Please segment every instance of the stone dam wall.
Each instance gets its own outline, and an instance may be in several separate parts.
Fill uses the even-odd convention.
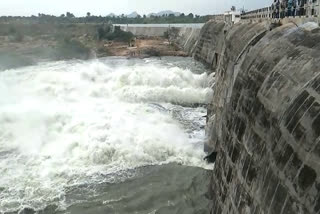
[[[216,214],[226,213],[247,214],[265,214],[320,213],[320,33],[320,28],[313,24],[308,23],[300,26],[290,23],[277,27],[266,22],[243,22],[230,26],[222,22],[211,21],[204,26],[201,31],[191,33],[187,30],[180,33],[176,41],[197,59],[205,63],[211,68],[210,81],[214,90],[214,97],[208,108],[208,122],[207,129],[208,141],[207,146],[218,153],[210,187],[211,213]]]
[[[168,27],[140,27],[128,26],[130,27],[125,26],[121,26],[121,29],[127,32],[130,32],[137,36],[163,36],[165,32],[169,31],[168,30]]]
[[[184,36],[184,35],[188,36],[186,32],[198,32],[197,36],[197,40],[201,29],[204,24],[200,23],[195,23],[197,24],[138,24],[122,25],[124,24],[119,25],[115,24],[114,26],[120,26],[120,27],[123,31],[130,32],[137,36],[163,37],[162,36],[166,33],[172,29],[174,28],[180,31],[181,35]],[[184,41],[190,44],[190,40],[189,42],[186,37]]]

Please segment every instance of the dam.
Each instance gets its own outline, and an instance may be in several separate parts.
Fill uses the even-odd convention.
[[[212,174],[211,184],[209,188],[211,195],[211,213],[215,214],[226,213],[319,213],[320,207],[320,190],[319,186],[320,160],[319,152],[320,140],[320,97],[319,88],[320,66],[319,62],[320,56],[320,38],[319,17],[291,17],[280,20],[274,20],[256,15],[251,19],[246,19],[237,24],[231,25],[225,22],[212,20],[203,27],[197,40],[190,39],[187,35],[183,35],[177,40],[196,59],[206,63],[212,70],[209,80],[214,91],[213,99],[208,108],[207,133],[209,149],[218,153],[216,164]]]
[[[171,56],[143,57],[109,56],[101,57],[53,60],[0,69],[0,214],[133,214],[209,214],[320,214],[320,52],[319,1],[294,1],[300,4],[289,7],[289,1],[277,1],[271,6],[241,13],[241,17],[231,11],[211,16],[211,20],[201,24],[116,25],[121,29],[142,38],[167,36],[159,42],[174,48],[178,47],[191,57],[177,57],[175,51]],[[78,38],[92,42],[96,32],[95,25],[80,23],[86,33],[76,32],[77,26],[68,22],[64,25],[71,33],[79,33]],[[106,51],[112,41],[99,41],[99,47]],[[215,163],[204,162],[205,156],[215,154]],[[123,49],[135,50],[130,41]],[[109,26],[102,25],[100,33],[104,34]],[[288,7],[280,6],[280,2],[288,2]],[[53,20],[68,20],[63,16]],[[93,18],[88,15],[80,20]]]
[[[213,90],[213,98],[207,109],[208,113],[206,132],[207,136],[206,148],[210,151],[216,151],[218,155],[213,172],[209,189],[212,214],[231,213],[268,213],[272,214],[299,213],[320,213],[320,207],[320,103],[320,51],[319,2],[314,2],[309,5],[305,4],[304,14],[297,16],[281,17],[273,14],[271,7],[250,11],[242,15],[242,20],[238,23],[231,23],[229,18],[219,14],[200,29],[189,26],[180,27],[177,35],[172,39],[197,60],[203,62],[210,68],[209,81]]]

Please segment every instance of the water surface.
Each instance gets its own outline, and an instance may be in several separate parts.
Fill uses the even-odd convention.
[[[63,61],[46,63],[0,72],[0,213],[16,213],[20,211],[27,213],[121,213],[207,213],[208,209],[205,196],[208,183],[208,169],[213,168],[203,163],[203,149],[205,117],[206,111],[204,107],[209,100],[212,92],[207,86],[207,75],[202,65],[196,63],[189,58],[166,57],[161,59],[129,59],[112,57],[93,61]]]

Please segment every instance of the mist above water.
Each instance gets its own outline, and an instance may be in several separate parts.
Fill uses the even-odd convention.
[[[122,172],[144,166],[174,163],[188,166],[208,168],[203,161],[204,119],[205,109],[201,107],[193,108],[193,104],[205,104],[210,100],[211,90],[207,86],[207,73],[197,73],[183,67],[184,62],[179,62],[180,58],[168,58],[161,61],[157,59],[139,60],[128,60],[120,58],[107,58],[102,60],[84,61],[65,61],[49,63],[0,72],[0,212],[16,210],[27,206],[37,210],[45,208],[49,204],[56,203],[61,211],[74,203],[66,199],[66,188],[74,186],[104,183],[120,183],[134,175]]]

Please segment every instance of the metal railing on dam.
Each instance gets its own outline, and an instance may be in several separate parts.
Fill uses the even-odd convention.
[[[320,17],[320,0],[283,0],[279,1],[275,0],[273,4],[269,7],[262,8],[243,13],[241,16],[241,19],[281,19],[289,17],[304,17],[311,18],[309,17],[318,18]]]
[[[271,7],[266,7],[264,8],[263,8],[251,11],[244,13],[241,15],[241,19],[248,19],[265,18],[271,18],[272,16]]]

